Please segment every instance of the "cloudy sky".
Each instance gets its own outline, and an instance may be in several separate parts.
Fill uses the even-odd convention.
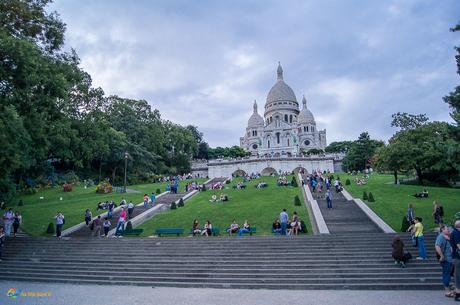
[[[144,99],[161,112],[162,118],[186,125],[190,124],[198,126],[211,146],[226,146],[238,144],[251,113],[253,101],[257,100],[260,114],[269,90],[276,80],[276,71],[278,60],[283,65],[285,82],[293,88],[299,102],[304,93],[320,129],[327,129],[327,142],[354,139],[363,131],[370,131],[371,137],[386,140],[396,131],[390,127],[391,114],[396,112],[425,113],[433,120],[449,120],[448,108],[441,99],[458,84],[460,79],[455,72],[454,45],[460,45],[460,34],[449,33],[449,29],[460,20],[460,0],[329,0],[291,1],[283,0],[174,1],[56,0],[49,10],[56,10],[67,25],[66,47],[75,49],[81,58],[81,66],[92,75],[95,86],[101,86],[106,93],[137,99]]]

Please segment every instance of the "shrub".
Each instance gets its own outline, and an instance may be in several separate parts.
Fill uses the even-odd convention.
[[[345,185],[350,185],[351,184],[350,179],[346,179]]]
[[[369,191],[368,200],[370,202],[375,202],[375,200],[372,193],[370,192]]]
[[[79,182],[79,178],[75,173],[74,171],[70,171],[66,173],[65,173],[63,177],[66,183],[75,183]]]
[[[294,199],[294,205],[297,206],[301,206],[301,202],[299,197],[298,196],[297,194]]]
[[[156,192],[157,196],[159,194],[161,194],[161,190],[158,188],[157,187]]]
[[[298,184],[296,178],[295,180],[295,176],[293,176],[291,181],[291,185],[294,187],[298,187]]]
[[[405,216],[404,216],[402,220],[401,231],[402,232],[406,232],[410,226],[410,224]]]
[[[100,182],[96,187],[96,193],[107,194],[107,193],[111,193],[113,189],[112,185],[107,181],[103,182]]]
[[[66,192],[71,192],[73,189],[73,185],[68,183],[65,183],[63,186],[63,191]]]
[[[230,184],[231,183],[230,179],[229,179],[225,181],[226,184]]]
[[[126,230],[129,231],[133,230],[133,227],[131,221],[128,221],[126,225]]]
[[[308,230],[306,225],[304,221],[302,220],[300,221],[301,225],[301,232],[304,233],[308,233]]]
[[[178,203],[178,207],[183,207],[185,205],[183,200],[181,197]]]
[[[174,202],[172,202],[170,208],[172,210],[177,209],[176,203]]]
[[[20,201],[19,199],[18,206],[23,206],[24,204],[23,205],[23,200],[21,199]]]
[[[364,191],[363,194],[363,200],[368,200],[368,195],[366,191]]]
[[[46,233],[50,234],[54,234],[55,232],[55,228],[53,223],[51,222],[50,222],[46,230]]]
[[[206,191],[206,186],[207,185],[203,184],[201,191]]]

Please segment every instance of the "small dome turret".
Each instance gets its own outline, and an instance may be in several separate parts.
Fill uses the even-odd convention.
[[[298,116],[298,124],[316,124],[315,121],[314,117],[312,113],[307,107],[307,102],[305,97],[304,95],[302,101],[303,107]]]
[[[264,125],[264,120],[258,113],[257,107],[257,103],[258,102],[254,101],[253,108],[253,113],[249,119],[248,122],[248,128],[261,127],[265,126]]]

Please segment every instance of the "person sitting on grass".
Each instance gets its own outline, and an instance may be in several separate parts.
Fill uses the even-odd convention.
[[[237,224],[235,218],[230,225],[227,229],[228,230],[226,230],[229,235],[232,235],[232,233],[237,233],[239,230],[239,225]]]
[[[196,234],[200,234],[202,233],[200,229],[199,228],[199,223],[197,219],[195,219],[192,226],[192,233],[194,237]]]
[[[272,232],[277,234],[281,234],[281,224],[279,219],[278,218],[276,219],[275,220],[272,225]]]
[[[211,200],[208,201],[212,202],[217,202],[217,197],[214,193],[211,197]]]
[[[212,236],[212,225],[209,220],[206,220],[205,223],[204,227],[201,233],[201,235],[204,235],[210,237],[208,236]]]
[[[249,224],[248,220],[245,220],[243,227],[239,229],[238,234],[238,236],[243,236],[243,234],[249,232],[250,230],[250,222]]]
[[[422,192],[417,193],[416,192],[413,196],[417,198],[428,198],[429,193],[428,192],[425,188]]]
[[[220,195],[220,201],[225,202],[223,201],[228,201],[228,196],[222,193]]]

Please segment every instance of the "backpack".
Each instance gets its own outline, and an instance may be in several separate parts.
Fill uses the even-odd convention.
[[[444,211],[442,206],[439,206],[439,214],[442,218],[444,215]]]

